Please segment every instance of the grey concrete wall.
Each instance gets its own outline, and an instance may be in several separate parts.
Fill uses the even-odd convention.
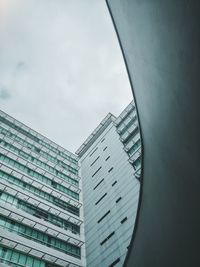
[[[140,120],[144,148],[143,155],[143,179],[139,211],[136,226],[132,240],[132,245],[129,251],[125,266],[133,267],[167,267],[200,266],[199,247],[200,227],[200,169],[199,165],[200,137],[200,113],[199,109],[200,89],[200,26],[200,2],[193,0],[189,1],[183,0],[122,0],[108,0],[108,5],[114,20],[128,68]]]

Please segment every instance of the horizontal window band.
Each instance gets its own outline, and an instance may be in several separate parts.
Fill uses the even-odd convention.
[[[6,173],[0,170],[0,179],[3,179],[11,184],[13,184],[21,188],[25,191],[29,192],[50,202],[57,206],[58,206],[78,216],[79,216],[79,208],[75,207],[72,205],[63,200],[53,196],[51,194],[41,190],[31,184],[27,183],[24,181]]]
[[[80,258],[81,250],[80,248],[74,245],[56,237],[54,237],[48,234],[37,229],[34,229],[31,227],[18,222],[14,221],[11,219],[4,216],[0,215],[0,228],[8,230],[8,231],[16,233],[18,235],[23,236],[23,237],[34,241],[35,242],[40,243],[47,246],[52,248],[58,250],[75,257]]]
[[[125,137],[125,141],[124,139],[123,142],[125,145],[128,144],[131,139],[133,139],[136,134],[139,133],[139,127],[137,126],[133,132],[126,138]]]
[[[5,247],[1,244],[0,245],[0,254],[1,254],[0,258],[0,262],[2,263],[9,264],[7,265],[5,266],[11,266],[10,264],[12,264],[12,266],[18,267],[25,267],[24,262],[25,264],[28,260],[29,266],[37,266],[44,267],[46,262],[34,256],[32,256],[29,254],[18,251],[16,249],[12,249]],[[9,259],[8,257],[9,254]],[[10,260],[11,259],[13,260]]]
[[[72,169],[73,170],[76,172],[77,175],[78,168],[77,163],[75,167],[73,164],[73,167],[57,159],[55,155],[53,156],[43,150],[43,147],[39,148],[33,144],[32,144],[26,140],[23,139],[19,137],[19,136],[0,126],[0,133],[12,140],[13,140],[21,145],[26,148],[33,151],[41,156],[46,159],[51,161],[52,162],[57,164],[63,168],[70,168],[73,173]],[[72,160],[69,160],[72,158],[66,160],[70,161],[68,162],[75,164]]]
[[[36,156],[33,156],[28,153],[25,152],[21,149],[20,149],[12,144],[9,143],[4,141],[5,140],[0,139],[0,144],[6,148],[7,149],[16,154],[20,157],[38,166],[59,177],[62,179],[67,180],[74,180],[69,175],[65,174],[61,171],[58,170],[54,167],[53,167],[37,158]],[[68,169],[69,172],[73,173],[72,171]],[[76,175],[78,173],[77,171]]]
[[[25,174],[27,174],[31,176],[38,177],[44,177],[45,180],[50,182],[51,180],[51,179],[43,175],[39,172],[34,170],[29,167],[26,166],[26,164],[23,164],[9,157],[8,156],[1,153],[0,154],[0,160],[9,164],[10,165],[15,167],[21,171],[25,172]],[[61,178],[63,180],[73,185],[78,186],[78,182],[77,181],[73,179],[68,177],[69,178],[68,180]]]
[[[29,132],[23,129],[15,124],[11,122],[5,118],[1,116],[0,117],[0,121],[12,128],[24,135],[31,139],[37,143],[44,145],[44,146],[53,151],[57,154],[58,154],[67,159],[69,158],[74,161],[72,162],[76,162],[78,161],[57,149],[51,145],[35,136]]]
[[[23,200],[21,200],[15,196],[13,196],[7,193],[0,190],[0,200],[6,203],[8,203],[17,208],[29,214],[41,219],[41,218],[48,222],[58,226],[67,230],[68,229],[73,232],[73,231],[77,231],[75,232],[80,233],[80,226],[78,226],[75,224],[66,220],[66,219],[61,218],[56,215],[53,214],[48,211],[42,209],[32,204],[30,204]]]

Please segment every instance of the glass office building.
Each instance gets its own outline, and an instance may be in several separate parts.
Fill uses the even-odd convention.
[[[0,266],[51,267],[67,266],[71,267],[80,266],[85,266],[83,214],[81,184],[79,173],[79,165],[77,156],[64,149],[38,133],[1,111],[0,114]]]
[[[141,159],[141,143],[139,129],[134,102],[131,102],[117,118],[113,115],[109,113],[83,144],[76,152],[80,159],[81,173],[83,189],[84,216],[85,230],[86,254],[87,267],[122,267],[132,235],[134,227],[138,203],[140,185]]]

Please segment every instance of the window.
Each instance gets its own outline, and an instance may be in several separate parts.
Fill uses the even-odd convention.
[[[45,163],[40,160],[21,150],[15,146],[9,143],[5,142],[3,142],[3,145],[8,148],[13,152],[17,154],[21,157],[26,159],[27,160],[31,161],[35,164],[38,165],[43,168],[47,170],[55,175],[56,174],[57,176],[73,183],[73,179],[68,176]],[[73,169],[71,166],[65,165],[67,166],[67,170],[73,173],[77,174],[77,170]],[[24,169],[26,169],[25,166]]]
[[[97,152],[98,147],[96,147],[89,156],[90,158],[95,152],[96,150]]]
[[[104,177],[93,189],[94,190],[104,181]]]
[[[122,225],[127,219],[127,217],[125,217],[121,222]]]
[[[113,169],[113,167],[109,169],[108,172],[109,174]]]
[[[104,152],[107,148],[107,145],[103,150]]]
[[[54,197],[48,193],[36,188],[36,187],[33,186],[24,182],[23,182],[17,178],[4,172],[0,170],[0,178],[2,178],[12,184],[14,184],[22,188],[26,191],[30,192],[37,196],[39,195],[41,198],[45,199],[54,204],[66,210],[68,210],[68,207],[73,207],[72,205],[68,204],[64,201],[60,199],[58,199]],[[57,183],[55,183],[52,179],[51,183],[53,187],[55,187]],[[79,212],[77,209],[75,214],[78,215],[79,213]]]
[[[29,255],[22,253],[24,252],[19,252],[15,250],[7,248],[0,246],[0,262],[5,263],[12,266],[37,267],[45,267],[45,262],[41,260],[37,259],[32,256],[27,256]]]
[[[41,150],[39,148],[35,147],[34,148],[37,153],[40,153]]]
[[[104,137],[101,141],[101,143],[104,142],[105,138]]]
[[[1,116],[0,117],[0,121],[1,121],[10,127],[11,127],[19,132],[24,135],[36,142],[43,145],[47,148],[53,151],[55,152],[53,153],[59,154],[63,157],[74,163],[77,163],[77,160],[73,158],[72,157],[67,155],[63,152],[61,152],[57,147],[56,149],[54,143],[49,144],[49,143],[42,140],[35,136],[38,133],[34,132],[34,135],[29,132],[30,131],[25,130],[21,127],[17,125],[16,125],[8,120]],[[12,135],[10,132],[10,136]]]
[[[132,116],[128,118],[128,117],[130,113],[128,113],[124,119],[123,117],[123,120],[119,123],[117,127],[120,134],[120,135],[124,133],[131,125],[134,125],[132,124],[136,121],[137,117],[136,115],[132,117]]]
[[[100,244],[101,246],[109,240],[115,233],[114,230],[110,235],[105,238]]]
[[[13,166],[31,176],[47,184],[52,186],[58,190],[67,194],[70,196],[71,196],[76,199],[79,199],[79,195],[75,192],[65,187],[64,186],[57,183],[35,171],[32,170],[25,166],[24,166],[18,162],[15,161],[1,154],[0,155],[0,160],[7,163],[11,166]],[[78,186],[78,182],[76,180],[76,182]],[[15,179],[14,177],[11,179]]]
[[[21,254],[20,254],[18,263],[24,266],[26,266],[26,261],[27,257],[25,255]],[[39,264],[39,266],[40,266],[40,265]]]
[[[110,210],[104,214],[97,222],[98,223],[100,223],[110,212]]]
[[[45,220],[53,224],[63,228],[68,229],[72,231],[76,231],[76,233],[80,234],[80,226],[76,225],[73,223],[65,220],[47,212],[39,208],[27,203],[22,200],[17,199],[17,198],[10,195],[1,191],[0,192],[0,200],[11,204],[19,209],[20,209],[38,218],[44,219]],[[65,227],[64,223],[68,225]],[[1,221],[0,224],[1,226]]]
[[[15,222],[15,229],[12,229],[12,227],[13,221],[10,219],[0,215],[0,219],[3,223],[3,225],[1,225],[1,228],[6,229],[9,231],[12,231],[19,235],[34,241],[38,243],[41,243],[47,246],[52,247],[56,249],[61,250],[65,253],[79,258],[80,252],[80,248],[74,245],[55,237],[53,237],[46,233],[44,233],[38,230],[33,229],[30,227],[17,222]],[[15,262],[18,262],[19,254],[20,253],[14,252],[13,251],[11,260]],[[21,228],[23,228],[23,231],[20,231]],[[69,252],[70,249],[70,254]]]
[[[101,157],[99,155],[92,163],[90,166],[93,166],[96,161]]]
[[[94,204],[96,205],[108,194],[106,193]]]
[[[114,181],[112,185],[112,187],[118,182],[116,181]]]
[[[141,163],[141,157],[139,157],[133,162],[133,166],[136,171],[138,167],[139,167]]]
[[[55,181],[51,180],[52,187],[56,188],[57,187],[57,183]]]
[[[130,146],[132,147],[128,150],[129,157],[130,156],[133,154],[134,154],[134,153],[141,145],[141,141],[139,138],[133,145],[134,146]]]
[[[93,177],[99,172],[102,167],[100,167],[94,172],[96,173],[93,173],[92,177]]]
[[[106,161],[111,157],[109,156],[104,160]]]
[[[119,197],[116,201],[117,204],[122,198],[123,197]]]
[[[108,267],[112,267],[115,266],[119,261],[120,263],[120,258],[117,258],[114,262],[109,265]]]
[[[123,143],[128,144],[131,139],[133,139],[133,138],[139,131],[139,130],[138,126],[137,126],[134,131],[123,140]]]

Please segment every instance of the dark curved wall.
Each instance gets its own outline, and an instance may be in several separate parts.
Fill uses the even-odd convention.
[[[138,110],[143,141],[143,178],[139,209],[136,227],[124,266],[133,267],[186,267],[200,266],[200,136],[200,1],[172,0],[108,0],[107,2],[117,31],[128,69],[131,83]]]

